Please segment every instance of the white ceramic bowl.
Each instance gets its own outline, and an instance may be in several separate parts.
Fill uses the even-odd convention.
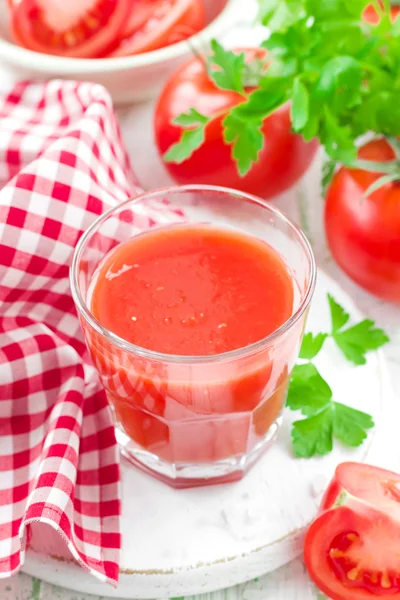
[[[101,59],[83,59],[65,58],[37,53],[20,47],[13,42],[9,32],[6,0],[0,0],[0,64],[10,69],[17,78],[41,80],[57,78],[91,81],[99,83],[107,87],[115,103],[137,102],[154,97],[172,72],[193,54],[189,43],[185,41],[151,52],[133,56]],[[246,0],[205,0],[207,20],[208,24],[201,32],[191,38],[191,44],[198,48],[204,47],[213,38],[219,38],[239,21]]]

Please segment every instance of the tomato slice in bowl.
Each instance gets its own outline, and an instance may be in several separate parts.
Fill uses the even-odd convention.
[[[21,0],[12,7],[11,24],[14,35],[18,43],[27,48],[42,53],[67,57],[93,58],[102,56],[118,44],[123,27],[128,17],[131,0]]]
[[[191,6],[182,22],[173,28],[165,44],[167,46],[189,38],[203,29],[206,25],[205,9],[203,0],[193,0]]]
[[[147,52],[172,44],[187,38],[204,28],[205,24],[205,14],[203,0],[157,0],[156,5],[149,19],[129,36],[122,40],[119,47],[110,55],[114,57],[119,56],[124,56]]]
[[[130,36],[137,30],[143,26],[155,10],[159,0],[131,0],[131,5],[128,19],[122,31],[121,38],[125,38]]]
[[[321,508],[322,512],[311,526],[306,535],[304,553],[305,563],[310,576],[319,588],[333,600],[370,600],[377,597],[387,596],[394,600],[400,600],[400,478],[398,474],[375,467],[356,463],[344,463],[339,465],[323,499]]]

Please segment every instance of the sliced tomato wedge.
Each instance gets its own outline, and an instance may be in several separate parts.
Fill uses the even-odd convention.
[[[147,52],[172,44],[187,38],[204,28],[205,24],[205,13],[203,0],[157,0],[156,5],[149,19],[129,36],[122,40],[119,46],[112,54],[112,56],[124,56]]]
[[[12,8],[12,29],[17,42],[29,49],[43,53],[68,57],[90,58],[103,56],[107,52],[118,44],[123,27],[129,15],[131,0],[21,0]]]
[[[155,10],[159,0],[131,0],[131,6],[128,19],[122,31],[121,38],[125,38],[130,36],[137,30],[143,26]]]
[[[393,600],[400,600],[400,475],[367,465],[352,463],[345,463],[339,466],[323,500],[322,513],[311,526],[306,535],[304,555],[306,567],[311,577],[318,587],[333,600],[369,600],[379,597],[387,597]]]
[[[400,521],[400,475],[383,469],[365,464],[346,462],[338,466],[334,476],[324,496],[321,507],[321,512],[335,507],[337,503],[355,506],[360,502],[379,510]]]

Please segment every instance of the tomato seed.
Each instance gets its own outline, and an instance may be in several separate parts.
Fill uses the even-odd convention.
[[[375,570],[374,573],[373,571],[370,577],[371,582],[375,584],[379,583],[378,582],[378,574]]]
[[[382,574],[381,579],[381,583],[382,587],[387,589],[391,587],[391,583],[389,577],[386,570]]]
[[[360,572],[359,568],[356,567],[347,572],[347,578],[351,580],[352,581],[360,580],[362,577],[360,576]]]
[[[64,40],[67,46],[72,46],[76,43],[76,39],[75,35],[71,32],[66,32],[64,35]]]
[[[347,554],[343,551],[336,548],[330,549],[329,556],[334,559],[339,558],[344,558],[346,555]]]
[[[90,29],[95,29],[97,28],[99,24],[99,20],[96,18],[90,15],[89,14],[86,18],[86,24],[89,28]]]

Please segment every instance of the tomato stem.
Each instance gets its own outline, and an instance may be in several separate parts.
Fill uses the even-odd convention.
[[[371,172],[390,175],[399,175],[400,179],[400,164],[398,160],[396,160],[381,162],[359,159],[357,159],[346,165],[349,169],[359,169]]]
[[[395,159],[393,160],[381,162],[359,159],[357,159],[346,165],[350,169],[359,169],[375,173],[382,175],[370,185],[363,195],[364,199],[382,187],[387,184],[392,183],[398,186],[400,185],[400,142],[397,137],[387,136],[386,141],[392,149],[395,155]]]
[[[187,38],[187,43],[191,51],[195,57],[196,58],[201,62],[206,72],[208,77],[210,77],[209,74],[209,66],[208,62],[206,58],[206,53],[208,49],[208,48],[203,49],[203,53],[199,51],[189,38],[188,40]]]
[[[372,183],[364,193],[363,196],[364,199],[385,185],[389,183],[395,183],[396,181],[399,182],[399,175],[397,174],[390,174],[388,175],[384,175],[376,180],[374,183]]]
[[[392,149],[395,155],[397,160],[400,161],[400,140],[397,138],[393,136],[387,136],[387,139],[386,137],[388,143]]]

